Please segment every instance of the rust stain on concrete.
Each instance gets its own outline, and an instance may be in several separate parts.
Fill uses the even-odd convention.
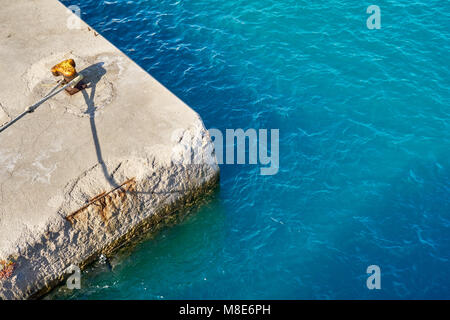
[[[132,193],[136,191],[136,180],[137,179],[133,178],[128,180],[119,186],[108,192],[103,192],[93,198],[84,206],[66,217],[67,220],[73,225],[76,220],[82,220],[79,217],[90,210],[93,211],[100,216],[102,220],[106,223],[115,211],[120,208],[125,204],[127,200],[128,194]]]

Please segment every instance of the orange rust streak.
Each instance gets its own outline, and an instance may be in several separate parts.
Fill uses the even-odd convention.
[[[94,202],[100,198],[106,195],[106,192],[104,192],[100,194],[93,198],[89,201],[90,203]]]
[[[67,220],[73,224],[73,218],[78,214],[82,212],[90,206],[94,204],[96,205],[98,204],[103,210],[106,206],[106,203],[105,198],[112,193],[120,189],[119,193],[119,197],[122,198],[126,195],[126,191],[122,191],[122,187],[133,182],[135,182],[135,178],[131,178],[119,186],[108,192],[108,193],[104,192],[93,198],[89,202],[89,203],[84,206],[66,217],[66,221]],[[102,213],[102,218],[107,218],[103,216],[103,214]]]

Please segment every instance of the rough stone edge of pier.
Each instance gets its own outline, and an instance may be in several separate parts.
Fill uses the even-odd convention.
[[[119,159],[108,159],[107,168],[119,168],[114,171],[114,177],[124,184],[93,197],[90,203],[79,209],[74,219],[68,219],[71,213],[64,210],[74,205],[68,205],[59,211],[59,217],[48,221],[42,232],[25,235],[25,239],[18,241],[17,246],[11,249],[7,257],[3,256],[0,259],[11,260],[14,264],[13,276],[0,280],[0,299],[36,299],[48,292],[66,278],[66,270],[71,265],[77,265],[83,268],[94,261],[101,254],[112,254],[123,245],[131,243],[143,235],[154,232],[174,219],[214,189],[219,179],[219,171],[213,150],[211,139],[199,116],[197,122],[185,131],[187,139],[182,134],[178,144],[182,148],[197,148],[194,153],[206,159],[204,163],[183,158],[176,158],[172,164],[159,163],[157,159],[150,157]],[[86,172],[82,172],[79,178],[67,183],[67,189],[82,188],[84,178],[91,184],[101,173],[100,163]],[[137,170],[136,166],[146,165],[145,170]]]

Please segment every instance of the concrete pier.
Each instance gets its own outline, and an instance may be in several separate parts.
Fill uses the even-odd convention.
[[[44,96],[57,83],[50,72],[52,66],[67,58],[74,59],[89,88],[72,96],[62,93],[45,103],[0,134],[0,263],[0,271],[9,264],[9,272],[0,273],[0,299],[25,299],[38,297],[63,280],[67,268],[72,265],[82,266],[138,235],[149,230],[177,210],[212,188],[218,179],[219,171],[211,140],[198,114],[191,109],[95,31],[82,21],[79,29],[68,30],[67,20],[72,13],[56,0],[17,0],[3,2],[0,13],[0,126],[6,123]]]

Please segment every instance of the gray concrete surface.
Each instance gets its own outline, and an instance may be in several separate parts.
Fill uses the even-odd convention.
[[[49,70],[53,65],[67,58],[75,59],[78,71],[85,75],[90,88],[73,96],[62,93],[16,123],[0,134],[0,260],[14,262],[14,273],[7,279],[0,279],[0,299],[21,299],[37,297],[62,280],[65,271],[71,264],[82,265],[139,233],[147,231],[187,201],[208,190],[217,182],[219,170],[209,135],[198,115],[126,56],[83,22],[80,30],[67,30],[67,19],[71,13],[57,0],[17,0],[3,2],[0,13],[0,124],[5,124],[43,96],[56,82]]]

